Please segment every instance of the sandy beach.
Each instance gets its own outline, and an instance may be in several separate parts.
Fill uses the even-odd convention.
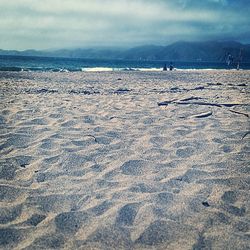
[[[145,72],[0,72],[0,249],[7,249],[132,249],[250,249],[250,214],[249,209],[250,197],[249,193],[250,181],[249,155],[250,129],[249,117],[250,113],[249,94],[250,71],[196,70],[198,71]]]

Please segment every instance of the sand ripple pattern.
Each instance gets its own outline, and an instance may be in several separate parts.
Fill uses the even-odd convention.
[[[62,73],[0,72],[0,249],[208,249],[250,249],[249,228],[250,224],[249,201],[250,170],[249,165],[250,134],[249,119],[249,71],[221,71],[173,72],[80,72]]]

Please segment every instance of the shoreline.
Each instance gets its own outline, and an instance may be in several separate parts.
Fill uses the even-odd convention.
[[[8,73],[12,72],[16,73],[19,72],[40,73],[78,73],[82,72],[87,73],[89,72],[93,73],[112,72],[140,72],[144,73],[149,72],[159,72],[157,73],[164,72],[162,73],[171,72],[194,72],[205,71],[203,72],[212,71],[217,71],[221,72],[226,71],[235,72],[242,71],[246,72],[250,71],[250,69],[245,69],[239,68],[241,69],[232,68],[228,69],[224,68],[219,69],[213,68],[202,68],[204,69],[196,68],[173,68],[175,69],[171,70],[170,71],[168,67],[167,70],[163,70],[161,66],[161,68],[123,68],[101,67],[85,67],[75,69],[65,68],[56,68],[47,70],[40,67],[31,67],[25,68],[17,66],[9,66],[7,67],[2,67],[0,68],[0,72],[4,72]]]

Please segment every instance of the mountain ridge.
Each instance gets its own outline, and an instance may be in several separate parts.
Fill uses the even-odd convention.
[[[134,47],[129,49],[115,48],[87,48],[65,49],[60,49],[47,51],[43,50],[35,50],[31,49],[22,51],[14,50],[0,50],[0,55],[21,56],[59,57],[74,58],[103,59],[113,59],[136,60],[153,60],[176,61],[201,61],[206,62],[210,61],[219,62],[225,61],[228,55],[231,54],[235,61],[240,60],[240,50],[242,54],[242,61],[246,62],[250,62],[250,44],[244,44],[234,41],[215,41],[195,42],[179,41],[166,46],[160,45],[146,45]]]

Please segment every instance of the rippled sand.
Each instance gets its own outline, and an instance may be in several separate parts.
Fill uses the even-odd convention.
[[[248,249],[250,244],[249,223],[249,186],[250,182],[249,153],[250,124],[249,91],[250,71],[208,71],[186,72],[173,72],[39,73],[22,72],[18,73],[0,72],[0,196],[1,200],[0,221],[0,249],[200,249]]]

